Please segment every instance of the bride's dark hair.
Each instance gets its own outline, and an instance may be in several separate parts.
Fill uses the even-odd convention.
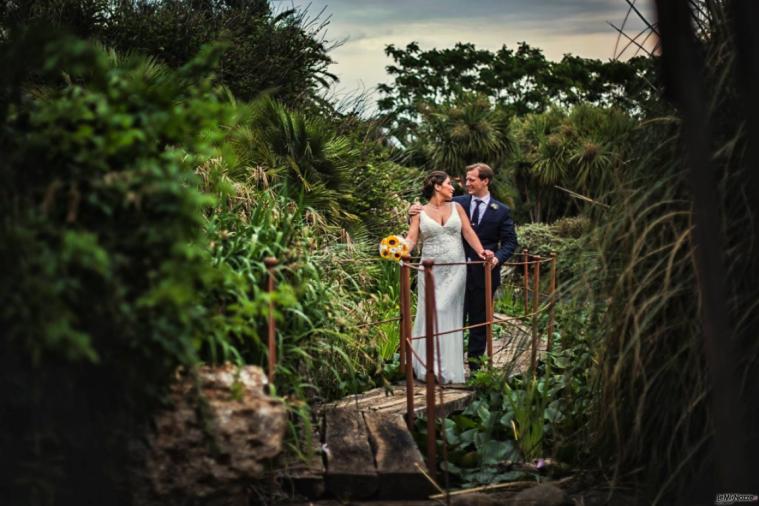
[[[443,184],[448,177],[448,174],[442,171],[437,170],[430,173],[425,179],[422,191],[422,195],[428,200],[434,195],[435,189],[435,185],[439,185]]]

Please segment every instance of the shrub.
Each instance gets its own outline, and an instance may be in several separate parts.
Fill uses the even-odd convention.
[[[596,300],[607,316],[594,331],[604,340],[600,356],[601,390],[593,411],[592,451],[602,465],[612,467],[615,479],[635,480],[638,488],[649,493],[646,504],[698,503],[710,501],[729,483],[754,484],[757,473],[754,456],[757,452],[759,410],[756,403],[759,348],[756,303],[759,299],[756,220],[758,216],[753,149],[753,109],[745,106],[754,92],[747,84],[751,47],[739,29],[744,19],[732,19],[742,6],[699,1],[688,4],[698,46],[694,60],[703,66],[703,82],[686,82],[687,91],[673,92],[675,85],[664,96],[682,96],[694,89],[702,89],[703,123],[710,131],[695,141],[692,118],[682,100],[674,109],[665,104],[639,128],[630,163],[617,182],[610,211],[599,218],[599,262],[604,273],[604,284]],[[693,231],[704,225],[693,189],[706,183],[714,200],[708,213],[719,217],[705,236]],[[708,159],[709,170],[695,176],[685,151],[697,141]],[[714,281],[695,268],[707,242],[722,252],[707,265]],[[661,73],[668,84],[685,81],[678,71],[681,60]],[[736,424],[726,430],[728,419]]]
[[[266,306],[264,257],[271,256],[278,258],[277,281],[285,289],[275,294],[278,313],[279,348],[277,386],[280,393],[311,399],[337,397],[374,384],[383,374],[383,358],[392,358],[397,341],[389,324],[379,329],[357,325],[388,319],[387,312],[397,317],[397,266],[380,266],[374,237],[384,229],[399,232],[408,204],[401,200],[404,181],[392,176],[397,166],[389,162],[373,163],[379,156],[374,149],[362,154],[357,139],[338,135],[325,122],[316,122],[307,112],[290,110],[266,97],[250,104],[234,103],[231,122],[224,126],[225,138],[216,148],[213,158],[197,168],[205,191],[216,196],[217,204],[208,212],[207,227],[213,261],[225,274],[225,284],[208,292],[206,302],[214,319],[211,343],[204,350],[204,359],[215,360],[226,355],[247,363],[266,363],[264,317]],[[342,229],[346,215],[354,233]]]
[[[564,217],[559,219],[552,223],[552,228],[559,237],[564,238],[571,238],[578,239],[590,231],[590,221],[587,217],[581,216],[576,216],[574,217]]]
[[[278,340],[277,389],[283,394],[296,394],[301,398],[334,398],[370,385],[376,368],[375,358],[355,327],[354,308],[368,297],[365,290],[370,286],[374,269],[365,267],[369,260],[365,251],[340,241],[339,231],[321,221],[317,212],[305,209],[286,197],[269,191],[254,191],[245,199],[238,193],[238,205],[230,209],[215,208],[207,223],[213,263],[226,274],[225,283],[208,292],[205,303],[213,316],[212,331],[213,341],[204,351],[204,357],[211,360],[232,356],[241,362],[265,365],[267,356],[265,327],[268,297],[264,290],[267,273],[263,260],[270,255],[278,259],[276,277],[279,288],[275,294]]]
[[[532,223],[518,227],[519,242],[521,247],[528,250],[531,254],[549,257],[554,251],[557,255],[557,276],[559,285],[569,285],[595,277],[590,247],[591,238],[588,234],[575,236],[579,230],[583,230],[586,226],[583,218],[568,218],[550,225],[542,223]],[[514,275],[521,275],[522,270],[518,268],[514,271]],[[520,255],[517,253],[513,259],[519,260]],[[547,264],[543,264],[542,270],[547,268]],[[543,276],[547,283],[548,276]]]
[[[202,209],[211,201],[196,189],[192,167],[205,156],[222,111],[206,75],[215,56],[212,50],[179,71],[167,71],[145,58],[120,59],[90,44],[72,39],[55,39],[42,46],[26,39],[4,47],[3,61],[9,62],[2,83],[3,114],[0,144],[5,155],[0,162],[0,257],[6,270],[0,289],[1,354],[0,386],[9,394],[0,423],[5,465],[14,466],[14,472],[0,470],[4,477],[14,476],[10,503],[116,503],[126,492],[124,480],[128,440],[154,408],[177,366],[196,361],[196,347],[206,339],[206,312],[202,304],[202,288],[219,278],[204,249]],[[31,93],[19,85],[30,71],[43,67],[54,86]]]

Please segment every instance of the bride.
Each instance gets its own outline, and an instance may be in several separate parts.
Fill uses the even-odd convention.
[[[441,333],[461,328],[463,324],[464,304],[466,289],[466,264],[462,236],[481,258],[488,259],[494,254],[483,248],[480,241],[472,228],[467,214],[460,205],[451,201],[454,189],[447,174],[441,171],[433,171],[426,177],[422,194],[428,201],[420,213],[412,217],[406,240],[411,251],[421,236],[422,242],[422,260],[432,259],[437,263],[462,263],[461,265],[441,266],[435,265],[432,270],[435,282],[435,296],[437,315],[437,332]],[[436,338],[435,347],[439,344],[440,368],[436,349],[434,368],[435,374],[441,383],[464,383],[463,330],[441,335]],[[425,318],[424,273],[419,271],[417,308],[412,337],[426,335]],[[425,339],[416,339],[411,342],[415,353],[413,360],[413,368],[417,378],[424,379],[427,367],[416,358],[426,359]]]

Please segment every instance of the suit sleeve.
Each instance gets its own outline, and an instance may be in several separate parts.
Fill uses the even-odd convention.
[[[507,206],[505,209],[505,217],[500,221],[499,236],[499,240],[500,246],[495,255],[498,259],[500,265],[510,258],[516,250],[518,246],[514,223],[511,214],[510,210]]]

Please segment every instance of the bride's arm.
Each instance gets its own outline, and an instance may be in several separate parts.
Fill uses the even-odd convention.
[[[456,203],[455,207],[459,215],[462,226],[462,235],[467,242],[478,255],[482,258],[488,257],[487,253],[491,253],[484,250],[480,241],[472,227],[468,216],[460,204]]]
[[[414,248],[418,239],[420,222],[420,214],[417,214],[411,217],[410,227],[407,235],[405,239],[408,245],[409,252],[413,251]]]

